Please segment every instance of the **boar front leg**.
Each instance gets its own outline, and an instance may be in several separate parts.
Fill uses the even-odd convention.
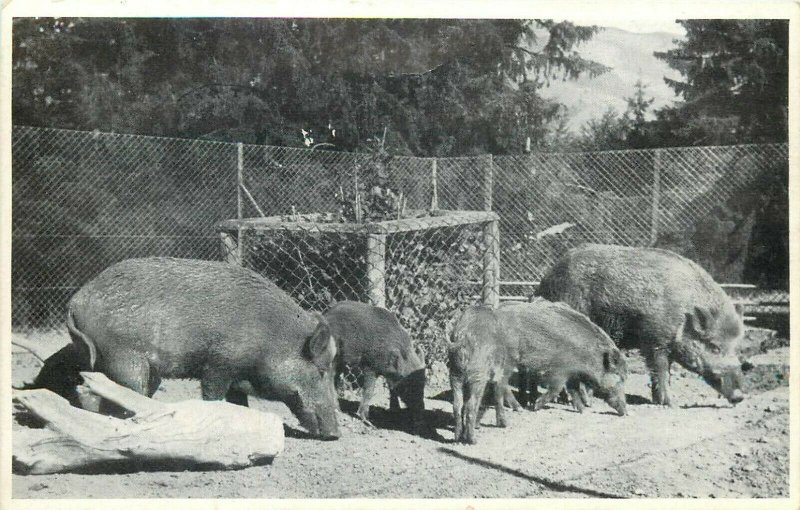
[[[390,389],[390,405],[389,410],[392,412],[396,412],[400,410],[399,397],[395,389]]]
[[[547,392],[537,398],[534,404],[534,411],[537,411],[543,408],[546,404],[551,402],[556,399],[566,383],[566,377],[550,377],[547,382],[548,388]]]
[[[566,387],[573,406],[579,413],[583,413],[585,407],[587,402],[588,398],[582,384],[576,380],[568,381]]]
[[[671,362],[669,354],[666,348],[656,348],[654,349],[648,349],[645,353],[645,361],[649,370],[651,379],[651,391],[653,403],[659,405],[672,406],[668,392],[669,380],[669,371]]]
[[[364,370],[364,383],[362,397],[357,413],[357,416],[367,425],[374,428],[374,426],[369,420],[369,415],[370,403],[374,395],[375,391],[377,375],[373,372],[369,370]]]
[[[496,426],[503,428],[507,427],[507,420],[505,414],[504,400],[510,391],[507,384],[507,380],[501,377],[498,381],[495,382],[495,393],[494,391],[496,414]]]

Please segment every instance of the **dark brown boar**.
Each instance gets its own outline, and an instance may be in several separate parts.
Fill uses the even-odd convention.
[[[425,367],[412,346],[410,335],[402,327],[394,314],[383,308],[352,301],[343,301],[335,304],[324,314],[337,344],[336,371],[341,374],[347,367],[359,367],[364,376],[363,393],[357,415],[369,425],[369,406],[374,393],[377,376],[384,376],[390,390],[390,409],[399,410],[398,398],[402,399],[410,411],[411,420],[417,430],[421,432],[423,425],[424,407]]]
[[[306,312],[286,293],[254,271],[227,263],[166,258],[127,259],[110,267],[80,289],[69,301],[67,327],[81,359],[89,360],[86,368],[102,372],[115,382],[148,396],[155,392],[162,378],[191,378],[200,379],[203,399],[209,400],[223,399],[246,405],[247,397],[240,387],[249,385],[258,396],[283,401],[313,435],[335,439],[339,434],[336,414],[338,406],[333,385],[332,363],[337,350],[325,317]]]
[[[743,334],[743,324],[731,300],[706,271],[692,261],[666,250],[590,244],[569,250],[542,279],[537,294],[552,301],[564,301],[615,336],[619,335],[620,346],[640,348],[651,374],[653,403],[671,405],[667,389],[670,364],[674,361],[697,373],[732,403],[740,402],[744,397],[741,390],[742,376],[740,365],[734,355],[736,345]]]

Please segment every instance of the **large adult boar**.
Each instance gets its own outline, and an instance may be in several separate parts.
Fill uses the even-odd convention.
[[[338,406],[333,385],[332,363],[337,350],[324,317],[307,313],[286,293],[254,271],[227,263],[167,258],[128,259],[110,267],[80,289],[69,302],[67,325],[74,344],[93,370],[104,372],[111,380],[151,397],[163,378],[192,378],[200,380],[203,400],[223,399],[246,405],[248,398],[241,388],[249,385],[258,396],[284,402],[312,434],[325,438],[339,437],[336,414]]]
[[[347,366],[360,368],[364,377],[363,394],[357,414],[364,422],[369,424],[369,406],[375,390],[377,376],[384,376],[390,390],[390,410],[399,410],[398,396],[408,406],[415,429],[422,431],[424,408],[425,367],[413,348],[410,336],[402,327],[394,314],[383,308],[352,301],[342,301],[334,305],[324,314],[337,345],[337,357],[335,362],[337,373],[342,373]]]
[[[555,303],[542,299],[535,299],[529,303],[507,303],[494,311],[503,331],[503,335],[514,355],[521,370],[533,376],[537,384],[547,387],[547,392],[537,398],[534,404],[534,410],[540,409],[546,404],[554,400],[565,386],[572,397],[573,406],[581,413],[589,398],[581,394],[580,384],[592,390],[595,396],[603,399],[621,416],[626,414],[624,384],[627,377],[627,366],[624,358],[610,337],[587,317],[562,303]]]
[[[550,300],[566,302],[611,333],[621,333],[620,346],[640,348],[651,374],[653,403],[671,405],[667,389],[670,363],[674,361],[695,372],[731,402],[735,404],[744,398],[741,390],[742,374],[734,355],[735,346],[743,335],[743,324],[730,299],[710,275],[694,262],[666,250],[590,244],[569,250],[542,279],[537,294]]]

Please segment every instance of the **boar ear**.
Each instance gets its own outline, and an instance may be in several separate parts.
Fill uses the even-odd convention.
[[[687,324],[690,324],[693,329],[700,335],[704,337],[708,336],[708,334],[713,318],[708,309],[699,306],[695,306],[694,311],[686,314]]]
[[[318,368],[326,370],[330,368],[337,351],[335,343],[331,334],[329,325],[326,319],[320,313],[315,313],[318,323],[314,331],[308,338],[305,346],[304,353]]]

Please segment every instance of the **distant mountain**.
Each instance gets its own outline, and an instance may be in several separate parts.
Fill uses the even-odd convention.
[[[680,79],[680,73],[669,68],[665,62],[653,56],[654,51],[665,51],[675,47],[673,40],[678,36],[664,32],[648,33],[634,33],[615,28],[606,28],[597,34],[588,42],[576,49],[582,56],[609,66],[612,70],[594,79],[583,77],[576,81],[555,80],[541,90],[541,96],[557,100],[569,107],[569,128],[577,133],[588,120],[600,116],[610,106],[622,114],[627,106],[625,98],[633,95],[635,82],[640,78],[646,86],[647,97],[656,98],[650,109],[653,119],[652,111],[674,101],[676,97],[673,92],[664,82],[663,78]]]

